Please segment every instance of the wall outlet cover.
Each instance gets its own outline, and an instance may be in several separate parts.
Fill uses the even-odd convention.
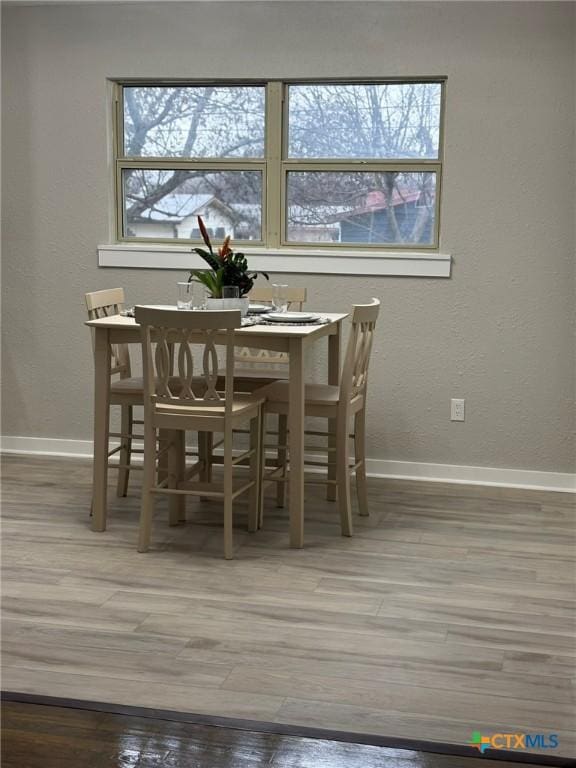
[[[451,421],[465,421],[465,400],[453,398],[451,401]]]

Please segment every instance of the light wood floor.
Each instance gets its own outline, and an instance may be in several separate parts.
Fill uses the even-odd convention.
[[[335,505],[323,500],[320,486],[307,489],[306,549],[298,551],[287,549],[287,514],[267,499],[264,531],[245,534],[243,507],[239,507],[235,561],[224,562],[218,503],[190,502],[188,525],[169,529],[163,500],[158,503],[152,550],[144,555],[135,552],[138,490],[133,484],[128,499],[116,499],[111,485],[109,531],[98,535],[89,529],[90,464],[79,460],[7,457],[3,466],[3,688],[7,690],[306,725],[426,740],[466,743],[474,730],[486,733],[528,731],[560,734],[560,755],[575,755],[575,497],[565,494],[391,481],[371,482],[371,518],[355,518],[356,534],[351,540],[340,537]]]

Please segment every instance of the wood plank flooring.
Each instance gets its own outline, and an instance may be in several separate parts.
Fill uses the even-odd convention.
[[[6,768],[115,768],[121,766],[137,766],[141,768],[512,768],[518,768],[518,763],[491,759],[487,757],[468,757],[319,739],[306,738],[174,721],[158,718],[21,703],[7,702],[2,707],[2,765]]]
[[[152,550],[143,556],[135,551],[139,495],[136,476],[126,499],[116,499],[111,476],[109,530],[99,535],[89,529],[91,464],[82,460],[8,457],[3,462],[3,689],[49,695],[459,744],[468,743],[472,732],[554,732],[561,742],[554,755],[576,755],[575,712],[576,511],[572,494],[398,481],[370,482],[371,518],[355,518],[355,537],[341,538],[335,504],[324,501],[320,486],[306,487],[306,549],[289,550],[287,511],[276,509],[271,497],[266,500],[265,529],[255,534],[247,534],[245,508],[238,504],[235,561],[223,561],[221,519],[217,502],[190,501],[186,526],[168,527],[165,501],[158,501]]]

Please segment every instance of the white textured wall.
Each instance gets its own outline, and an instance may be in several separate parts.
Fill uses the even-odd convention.
[[[373,366],[369,427],[369,454],[376,458],[565,471],[574,469],[574,110],[575,106],[574,5],[567,3],[255,3],[8,7],[3,10],[3,145],[4,435],[86,438],[91,434],[91,359],[88,332],[83,326],[83,292],[123,284],[131,302],[172,301],[178,273],[97,269],[95,247],[108,239],[106,76],[197,77],[448,75],[446,150],[442,218],[442,248],[455,256],[452,280],[290,276],[291,284],[308,284],[312,308],[344,310],[353,302],[379,295],[383,306]],[[466,397],[468,418],[463,425],[449,422],[449,397]]]

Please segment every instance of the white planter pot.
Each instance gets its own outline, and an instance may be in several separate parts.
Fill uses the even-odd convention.
[[[239,309],[241,312],[241,316],[244,317],[248,314],[249,300],[246,296],[245,298],[228,298],[224,299],[206,298],[206,310],[226,310]]]

